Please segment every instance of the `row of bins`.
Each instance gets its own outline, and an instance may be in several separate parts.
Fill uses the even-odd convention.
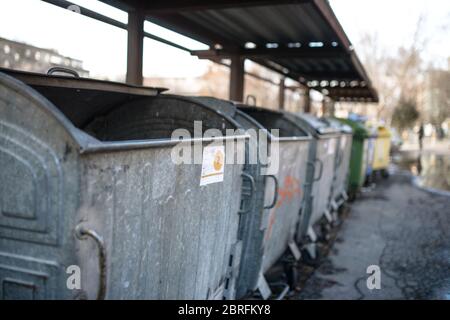
[[[278,154],[270,154],[270,159],[274,162],[277,155],[276,164],[263,161],[257,161],[257,165],[248,164],[246,170],[255,180],[255,194],[249,212],[242,217],[241,236],[243,240],[244,252],[242,256],[240,273],[237,284],[237,298],[246,297],[257,289],[264,299],[271,295],[271,290],[265,279],[264,275],[284,253],[287,247],[291,247],[296,254],[295,235],[301,208],[302,209],[303,183],[306,178],[309,146],[312,140],[311,136],[290,120],[282,113],[254,107],[238,105],[236,111],[236,119],[246,130],[253,129],[257,132],[266,132],[269,140],[268,152],[273,149],[269,146],[274,143],[278,144]],[[276,136],[272,135],[273,130],[278,130]],[[257,151],[264,152],[263,148]]]
[[[305,188],[305,207],[301,215],[301,219],[297,235],[297,239],[300,243],[304,242],[306,238],[315,242],[316,238],[316,231],[313,227],[325,216],[330,217],[330,209],[333,179],[335,175],[335,166],[336,150],[337,144],[340,134],[339,130],[332,127],[323,119],[319,119],[309,114],[291,114],[290,117],[296,121],[310,133],[314,137],[309,155],[309,168]],[[309,254],[314,257],[316,251],[310,249]]]
[[[274,297],[265,275],[286,252],[297,261],[307,235],[314,241],[313,227],[323,216],[333,219],[331,215],[345,194],[347,164],[350,160],[351,135],[332,119],[318,119],[310,116],[273,111],[206,97],[186,97],[164,94],[158,89],[136,87],[102,81],[51,76],[3,70],[0,74],[0,201],[0,274],[2,299],[232,299],[249,297],[256,292],[264,298]],[[212,157],[214,167],[220,168],[221,179],[217,183],[202,184],[203,172],[210,164],[205,162],[206,146],[225,143],[226,156]],[[199,143],[203,158],[190,164],[176,164],[173,160],[174,147],[196,148]],[[266,141],[270,152],[269,163],[257,148]],[[182,129],[186,136],[181,139],[173,139],[173,132]],[[229,141],[240,148],[228,148]],[[243,162],[230,161],[242,156]],[[257,133],[257,139],[252,139],[252,132]],[[216,130],[214,134],[207,134],[210,129]],[[200,132],[196,124],[201,121]]]
[[[348,192],[351,199],[355,198],[357,193],[363,186],[366,179],[366,174],[369,161],[369,143],[370,133],[362,123],[346,119],[339,119],[340,122],[351,127],[353,131],[353,138],[351,150],[350,168],[350,172],[348,176]]]
[[[340,132],[339,140],[336,148],[335,169],[335,178],[333,184],[331,202],[332,212],[335,212],[348,198],[347,189],[348,191],[348,179],[350,168],[351,151],[353,140],[353,129],[349,126],[335,118],[327,118],[326,121],[333,127],[339,130]]]
[[[365,185],[372,184],[377,173],[386,178],[389,176],[388,166],[389,168],[390,158],[391,134],[389,129],[382,125],[365,125],[362,121],[358,121],[340,118],[336,120],[352,129],[353,133],[353,142],[351,146],[349,171],[348,180],[348,190],[350,199],[354,199],[359,190]]]

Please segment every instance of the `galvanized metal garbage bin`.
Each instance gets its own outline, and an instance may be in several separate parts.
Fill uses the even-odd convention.
[[[268,134],[271,141],[277,140],[279,147],[279,170],[271,172],[278,183],[278,195],[274,194],[275,190],[271,184],[266,184],[264,197],[258,196],[253,213],[256,217],[256,222],[254,216],[252,223],[257,222],[264,234],[263,238],[258,238],[258,242],[246,245],[245,241],[243,245],[247,253],[241,260],[241,270],[238,280],[238,296],[246,294],[253,290],[258,289],[265,299],[270,292],[268,289],[264,275],[285,252],[288,247],[294,258],[299,260],[300,256],[295,241],[295,235],[300,212],[303,206],[304,186],[306,182],[307,164],[312,137],[282,113],[261,108],[238,105],[241,116],[237,120],[243,127],[269,131],[273,129],[279,129],[279,138]],[[259,266],[252,265],[256,259],[262,259]],[[267,205],[269,199],[278,199],[271,205]],[[262,247],[262,252],[254,249],[256,245]],[[263,217],[261,222],[258,217]]]
[[[205,104],[234,119],[246,132],[252,136],[248,142],[246,160],[244,171],[246,178],[243,182],[242,205],[240,216],[239,238],[242,242],[242,254],[237,285],[237,298],[249,297],[257,289],[264,299],[271,295],[271,289],[265,279],[264,275],[285,252],[288,247],[292,249],[294,255],[299,258],[297,249],[294,239],[304,193],[303,186],[305,182],[309,149],[312,139],[309,134],[279,112],[230,102],[208,97],[195,97],[196,101]],[[261,132],[268,140],[268,149],[275,142],[279,144],[279,170],[270,171],[259,156],[258,144],[260,140],[250,133],[253,129],[256,134]],[[271,135],[270,129],[279,129],[279,137]],[[256,161],[252,161],[252,156],[250,150],[256,151]]]
[[[289,117],[295,120],[298,125],[311,134],[314,138],[309,155],[309,168],[306,180],[307,184],[307,188],[305,188],[305,205],[301,216],[297,234],[297,242],[304,243],[307,235],[314,243],[316,240],[316,233],[313,226],[325,215],[330,222],[332,218],[330,212],[331,196],[336,158],[336,148],[341,130],[332,127],[324,121],[309,114],[298,114],[286,113]],[[316,250],[309,250],[310,255],[314,257]]]
[[[0,189],[0,298],[5,299],[213,299],[234,298],[234,284],[239,266],[240,246],[238,235],[240,197],[242,165],[227,165],[213,157],[214,164],[174,164],[170,153],[179,141],[170,141],[173,129],[184,128],[190,134],[194,120],[202,120],[204,126],[223,130],[239,128],[235,121],[213,109],[181,97],[158,95],[156,90],[109,83],[11,72],[12,77],[0,72],[0,175],[2,182]],[[204,165],[220,165],[221,181],[200,186]],[[199,138],[201,148],[217,138]],[[246,136],[231,136],[232,140],[245,142]],[[183,143],[190,146],[195,140],[186,138]]]
[[[331,208],[335,211],[348,199],[347,190],[352,145],[353,131],[351,127],[334,118],[325,118],[324,120],[331,126],[339,130],[340,132],[340,136],[336,147],[335,170],[335,174],[332,189]]]

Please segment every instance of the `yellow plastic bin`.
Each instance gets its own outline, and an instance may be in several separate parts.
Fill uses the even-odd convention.
[[[372,164],[372,168],[374,172],[381,172],[382,176],[387,177],[388,173],[387,169],[389,165],[390,159],[391,135],[390,130],[384,126],[380,125],[376,127],[378,136],[375,142],[373,160]]]

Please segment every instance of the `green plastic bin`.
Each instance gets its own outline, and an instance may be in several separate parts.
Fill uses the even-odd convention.
[[[365,181],[366,172],[367,168],[367,159],[368,139],[370,136],[370,134],[366,127],[362,123],[347,119],[338,118],[339,121],[348,125],[352,128],[353,132],[353,140],[351,152],[350,166],[348,182],[348,193],[350,200],[354,199],[356,195],[359,190],[363,185]]]

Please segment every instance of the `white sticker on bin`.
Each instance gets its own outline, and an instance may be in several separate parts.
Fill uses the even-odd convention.
[[[225,151],[224,146],[206,146],[203,151],[202,171],[201,173],[200,186],[202,186],[223,181],[224,177]]]

